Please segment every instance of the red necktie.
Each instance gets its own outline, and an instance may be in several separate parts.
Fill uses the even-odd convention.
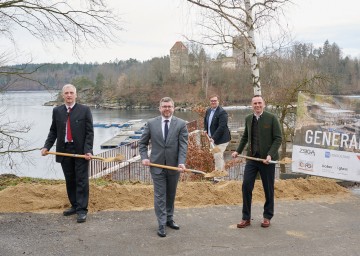
[[[68,142],[72,142],[73,140],[71,130],[70,121],[70,117],[71,107],[68,108],[68,112],[67,127],[67,140]]]

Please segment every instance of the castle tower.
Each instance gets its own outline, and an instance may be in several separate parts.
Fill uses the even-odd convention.
[[[170,50],[170,73],[173,74],[185,74],[186,72],[186,68],[188,64],[189,60],[188,51],[187,47],[180,41],[177,41]]]

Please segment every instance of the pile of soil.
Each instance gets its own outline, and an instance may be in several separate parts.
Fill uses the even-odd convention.
[[[26,183],[6,188],[0,192],[0,212],[60,212],[69,205],[64,184],[47,185],[39,184],[24,184]],[[104,211],[120,211],[141,210],[153,208],[153,186],[143,184],[127,185],[123,185],[112,183],[103,186],[99,186],[91,183],[90,188],[89,212]],[[240,181],[222,181],[216,184],[209,182],[180,182],[178,188],[175,206],[178,208],[186,208],[201,207],[219,205],[241,205],[242,201]],[[311,177],[313,178],[301,179],[280,180],[275,182],[275,194],[276,200],[305,200],[323,197],[329,198],[335,200],[351,196],[349,190],[337,184],[335,180]],[[256,181],[253,196],[253,202],[264,202],[264,197],[261,181]]]

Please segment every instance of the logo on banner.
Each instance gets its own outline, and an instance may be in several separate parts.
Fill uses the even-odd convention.
[[[311,149],[307,149],[301,148],[300,149],[299,153],[307,155],[310,155],[315,156],[315,151]]]
[[[322,164],[321,168],[322,167],[324,169],[333,169],[333,166],[326,164]]]
[[[299,169],[306,171],[313,171],[313,162],[305,160],[300,160],[299,163]]]
[[[325,151],[325,158],[329,158],[331,157],[345,159],[349,159],[351,158],[350,155],[347,155],[339,153],[332,153],[329,151]],[[358,155],[359,161],[360,159]]]
[[[348,172],[348,168],[339,166],[337,166],[337,170],[340,171],[344,171]]]

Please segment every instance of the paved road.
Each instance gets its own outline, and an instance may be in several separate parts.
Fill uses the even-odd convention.
[[[236,229],[236,223],[241,219],[241,206],[227,206],[184,209],[177,209],[175,213],[176,222],[182,226],[179,231],[167,229],[167,238],[159,238],[156,234],[157,225],[153,210],[133,212],[101,212],[90,214],[86,223],[80,224],[75,223],[75,216],[65,217],[60,214],[36,214],[32,213],[10,214],[0,214],[0,256],[27,255],[174,255],[204,255],[208,256],[217,255],[267,255],[291,256],[314,255],[318,256],[343,255],[360,255],[360,193],[354,193],[351,199],[347,199],[340,202],[326,201],[276,201],[276,214],[269,229],[260,228],[262,205],[254,204],[252,225],[244,229]]]

